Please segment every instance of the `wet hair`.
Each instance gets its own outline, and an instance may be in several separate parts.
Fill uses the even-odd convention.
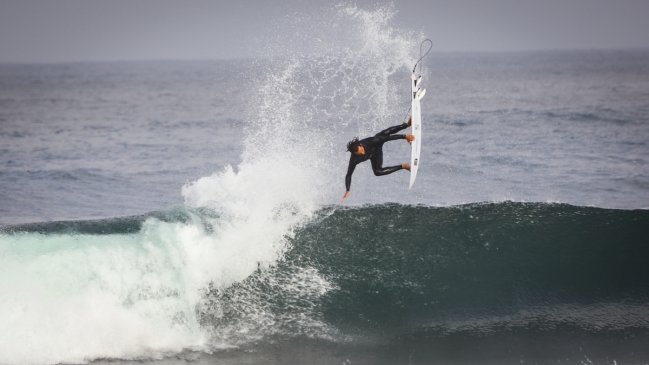
[[[354,137],[352,140],[347,143],[347,151],[354,153],[359,145],[360,145],[358,137]]]

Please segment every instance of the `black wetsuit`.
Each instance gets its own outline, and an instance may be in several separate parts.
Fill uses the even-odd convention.
[[[383,167],[383,156],[382,147],[385,142],[398,139],[404,139],[407,137],[402,134],[393,134],[408,127],[407,123],[388,128],[378,133],[374,136],[363,139],[358,142],[365,147],[365,155],[359,156],[352,151],[347,172],[345,179],[346,189],[349,192],[351,184],[351,177],[356,166],[356,165],[369,159],[370,159],[373,171],[376,176],[388,175],[403,168],[401,165],[387,167]]]

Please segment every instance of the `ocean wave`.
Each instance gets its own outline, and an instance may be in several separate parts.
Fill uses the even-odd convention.
[[[272,337],[300,337],[337,342],[357,338],[410,337],[424,339],[516,333],[536,334],[566,331],[600,336],[641,335],[649,333],[646,311],[649,296],[646,240],[649,210],[616,210],[560,204],[501,202],[439,207],[386,204],[351,208],[323,207],[286,234],[278,257],[256,254],[223,235],[229,229],[222,212],[207,208],[177,208],[140,216],[91,221],[55,222],[5,227],[0,231],[2,311],[9,332],[0,332],[4,344],[12,344],[2,361],[12,363],[12,359],[46,360],[25,355],[35,346],[68,351],[67,342],[86,351],[76,356],[61,355],[60,359],[76,361],[110,355],[125,358],[179,351],[183,348],[205,350],[258,343]],[[45,335],[26,340],[36,329]],[[119,332],[123,341],[116,341],[113,329]],[[287,219],[282,213],[272,219]]]

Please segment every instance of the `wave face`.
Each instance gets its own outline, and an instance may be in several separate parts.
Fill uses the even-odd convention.
[[[431,350],[469,344],[494,349],[523,338],[544,348],[549,356],[563,357],[563,346],[571,351],[604,340],[608,352],[644,354],[636,342],[649,340],[649,269],[646,264],[649,212],[579,207],[560,204],[506,202],[448,207],[409,206],[392,204],[345,209],[321,208],[306,224],[298,225],[274,263],[263,262],[268,253],[252,253],[219,241],[225,225],[214,224],[224,220],[212,210],[180,208],[147,216],[98,221],[59,222],[6,227],[0,235],[0,289],[7,294],[0,303],[0,322],[9,324],[10,331],[0,331],[2,363],[80,362],[100,357],[139,358],[158,357],[185,349],[212,351],[223,348],[257,346],[279,338],[307,339],[321,343],[386,344],[396,351],[420,351],[432,356]],[[212,267],[208,282],[199,279]]]
[[[611,210],[555,204],[506,202],[441,208],[418,206],[382,205],[351,209],[320,211],[320,218],[300,229],[291,241],[291,249],[275,269],[277,276],[298,268],[318,271],[332,289],[319,299],[319,306],[325,319],[339,328],[366,331],[384,330],[391,333],[402,328],[406,331],[433,328],[442,335],[462,330],[476,333],[521,328],[549,329],[561,325],[570,325],[589,331],[637,328],[649,331],[649,310],[641,308],[649,299],[649,287],[646,280],[649,269],[645,262],[649,249],[646,243],[649,224],[649,212]],[[628,316],[599,316],[606,308],[629,309]]]
[[[339,344],[338,352],[364,363],[483,363],[488,359],[497,363],[518,363],[522,361],[553,363],[560,360],[570,363],[625,361],[636,363],[649,357],[645,344],[649,339],[649,269],[646,264],[649,212],[612,210],[556,204],[504,202],[447,207],[406,206],[393,204],[368,206],[350,209],[322,209],[313,221],[299,229],[290,241],[290,248],[278,264],[224,290],[212,290],[206,294],[204,325],[219,333],[245,323],[246,333],[257,333],[253,348],[269,340],[294,343],[298,337],[310,339],[323,347],[307,342],[299,346],[329,349],[322,342]],[[279,351],[296,351],[289,346]]]
[[[363,328],[438,328],[443,334],[458,330],[487,331],[540,325],[540,329],[569,324],[588,330],[617,329],[639,327],[649,329],[649,310],[633,306],[647,302],[649,295],[647,280],[649,269],[645,261],[648,253],[649,212],[610,210],[555,204],[505,202],[496,204],[480,204],[443,208],[391,205],[383,205],[337,211],[299,232],[295,239],[295,247],[287,260],[304,260],[328,278],[337,289],[326,297],[325,314],[338,323]],[[633,309],[628,316],[601,317],[589,314],[589,308],[596,312],[604,307],[618,304]],[[565,313],[561,309],[584,308],[584,312]],[[641,317],[633,317],[632,312],[643,313]]]

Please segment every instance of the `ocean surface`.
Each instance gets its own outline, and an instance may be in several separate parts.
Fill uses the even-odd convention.
[[[348,160],[346,141],[404,122],[408,114],[410,69],[419,57],[422,34],[391,25],[392,6],[367,10],[344,4],[284,26],[301,30],[296,39],[269,39],[254,59],[211,61],[152,61],[43,64],[0,64],[0,364],[118,363],[177,364],[640,364],[649,363],[649,61],[649,50],[487,53],[431,53],[424,60],[423,149],[417,182],[409,191],[406,171],[375,178],[368,163],[356,167],[349,199],[341,205]],[[401,140],[384,145],[385,165],[409,161],[409,145]]]

